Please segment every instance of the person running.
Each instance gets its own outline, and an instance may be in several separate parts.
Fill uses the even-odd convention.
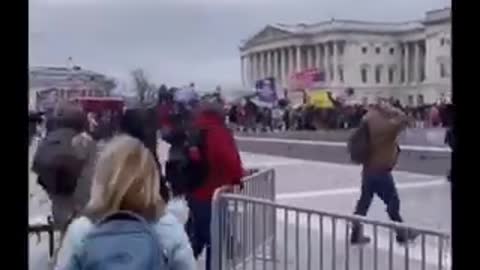
[[[239,153],[232,135],[230,131],[225,125],[223,107],[219,104],[214,102],[204,101],[199,107],[195,114],[194,127],[205,132],[205,138],[201,152],[205,154],[204,158],[207,167],[206,172],[206,177],[200,187],[186,195],[191,214],[191,227],[192,231],[189,232],[195,257],[198,258],[206,247],[206,270],[210,270],[211,244],[210,226],[212,210],[211,208],[213,195],[216,189],[223,186],[227,187],[231,187],[235,185],[241,185],[241,179],[243,175],[243,171]]]
[[[113,138],[105,147],[101,153],[96,167],[90,200],[84,213],[73,221],[69,227],[61,247],[55,269],[63,270],[88,269],[103,269],[140,269],[138,265],[151,266],[143,269],[195,270],[196,266],[192,250],[182,225],[171,214],[166,211],[166,203],[158,193],[160,173],[154,157],[141,141],[127,135],[120,135]]]
[[[373,105],[362,120],[366,122],[370,138],[369,140],[370,154],[363,166],[362,177],[361,194],[356,206],[354,214],[362,216],[366,216],[372,201],[375,194],[387,205],[387,212],[391,220],[397,222],[403,222],[400,212],[400,201],[391,171],[396,164],[400,150],[397,140],[398,135],[408,125],[408,119],[403,112],[386,104]],[[365,244],[370,242],[370,238],[364,235],[361,224],[354,222],[350,240],[352,244]],[[412,231],[397,230],[396,240],[400,243],[405,243],[410,240],[414,240],[418,234]]]

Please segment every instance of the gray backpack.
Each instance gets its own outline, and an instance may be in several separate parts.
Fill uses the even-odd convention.
[[[121,211],[108,216],[100,220],[96,225],[95,229],[84,238],[82,249],[73,255],[72,265],[74,270],[164,270],[168,269],[168,265],[167,254],[160,242],[157,234],[149,223],[143,218],[134,213]]]
[[[47,135],[40,143],[33,159],[32,169],[38,176],[38,183],[50,194],[62,195],[67,196],[73,194],[77,185],[77,181],[82,171],[83,167],[85,161],[80,157],[77,154],[72,143],[73,138],[79,133],[72,128],[58,128]]]

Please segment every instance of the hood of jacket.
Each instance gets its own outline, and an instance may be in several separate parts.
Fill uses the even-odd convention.
[[[199,113],[199,114],[194,121],[195,125],[196,126],[203,129],[220,128],[226,127],[225,126],[224,118],[219,114],[215,112],[209,111],[204,111]]]

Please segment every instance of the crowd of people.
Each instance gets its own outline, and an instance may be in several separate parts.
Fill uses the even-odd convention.
[[[60,243],[52,262],[56,269],[100,269],[90,267],[102,265],[103,269],[129,269],[141,265],[159,265],[174,269],[196,269],[196,260],[205,251],[206,269],[210,270],[210,224],[212,216],[211,202],[215,190],[221,187],[232,190],[234,186],[242,186],[241,180],[245,173],[229,124],[237,128],[256,130],[287,130],[328,128],[332,129],[358,127],[355,133],[368,129],[368,145],[364,160],[356,162],[363,166],[361,194],[354,213],[365,217],[375,193],[386,203],[389,218],[401,223],[400,202],[391,172],[397,161],[400,150],[395,138],[411,123],[411,117],[422,119],[429,114],[429,126],[451,125],[447,106],[433,106],[429,108],[403,108],[394,102],[383,102],[368,107],[336,105],[334,109],[320,110],[306,106],[293,109],[286,104],[263,109],[247,99],[244,105],[233,105],[226,113],[224,101],[218,93],[201,97],[189,91],[183,93],[165,87],[160,90],[156,106],[127,108],[118,119],[118,130],[110,135],[107,140],[98,140],[94,134],[98,124],[94,116],[85,112],[78,104],[60,104],[52,114],[47,117],[47,130],[34,155],[32,169],[38,175],[37,182],[47,193],[52,203],[52,213],[55,226],[61,231]],[[352,244],[365,244],[371,240],[363,234],[361,224],[354,224],[350,240]],[[158,156],[158,137],[170,145],[167,160],[163,165]],[[404,243],[418,237],[415,232],[397,230],[397,242]],[[42,119],[40,115],[32,113],[29,124],[30,139]],[[186,218],[178,212],[173,203],[185,200],[189,210]],[[448,142],[453,145],[453,133],[449,132]],[[360,147],[365,142],[357,141],[352,144]]]
[[[330,130],[343,129],[349,129],[358,127],[362,118],[368,110],[370,105],[348,105],[338,102],[334,102],[335,106],[332,108],[325,109],[307,105],[302,105],[293,107],[281,102],[272,107],[262,107],[257,105],[248,98],[241,104],[235,104],[230,107],[228,114],[228,121],[235,129],[243,131],[257,131],[261,132],[270,131],[295,130],[311,130],[326,129]],[[451,104],[436,104],[417,106],[403,106],[397,101],[388,101],[395,107],[402,110],[410,119],[408,126],[412,128],[443,127],[447,127],[451,125]]]
[[[107,140],[96,140],[94,136],[95,122],[80,106],[73,104],[62,104],[45,120],[50,123],[35,152],[32,169],[38,175],[37,182],[46,192],[51,201],[54,224],[61,233],[60,246],[55,253],[52,264],[58,269],[98,269],[89,267],[102,265],[103,269],[139,269],[135,266],[158,264],[167,265],[169,269],[196,269],[196,259],[205,251],[206,269],[210,269],[210,235],[211,201],[215,190],[220,187],[229,188],[240,185],[244,172],[233,137],[224,120],[223,104],[214,96],[181,100],[168,94],[159,96],[158,105],[151,108],[128,108],[121,117],[119,130]],[[158,136],[170,145],[167,162],[162,164],[158,157]],[[185,200],[188,205],[188,217],[185,221],[171,202]],[[32,114],[30,129],[33,137],[35,127],[41,123],[41,117]],[[156,256],[156,250],[160,251],[164,256]],[[119,260],[108,260],[114,256]],[[136,234],[128,234],[125,230],[130,231]]]

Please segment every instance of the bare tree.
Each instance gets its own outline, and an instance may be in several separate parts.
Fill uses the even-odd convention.
[[[132,71],[132,75],[134,84],[134,89],[133,89],[136,93],[138,99],[141,104],[145,105],[153,101],[151,99],[155,99],[157,90],[155,85],[149,82],[148,78],[145,74],[144,70],[139,68]]]

